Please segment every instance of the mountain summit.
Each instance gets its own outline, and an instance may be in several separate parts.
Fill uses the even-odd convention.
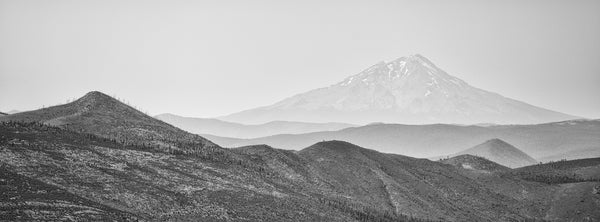
[[[349,77],[338,83],[324,88],[317,89],[290,97],[272,105],[236,113],[220,118],[229,121],[254,124],[278,120],[310,122],[343,122],[359,124],[364,124],[372,122],[387,122],[416,124],[439,123],[451,123],[470,124],[488,122],[505,124],[510,123],[517,123],[524,124],[557,121],[578,118],[572,116],[537,107],[471,86],[459,78],[450,75],[439,68],[428,59],[418,54],[399,58],[390,62],[380,62],[357,74]]]
[[[101,92],[93,91],[70,103],[36,110],[18,113],[0,117],[0,122],[11,121],[38,122],[67,129],[78,132],[88,133],[117,140],[129,144],[141,144],[154,147],[159,150],[168,151],[196,151],[206,149],[214,149],[218,147],[213,143],[202,137],[194,134],[189,133],[149,116]]]

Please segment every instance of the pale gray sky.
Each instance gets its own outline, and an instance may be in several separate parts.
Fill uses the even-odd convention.
[[[270,104],[294,94],[335,83],[378,62],[416,53],[424,55],[450,74],[456,76],[477,87],[549,109],[591,118],[600,118],[600,0],[470,1],[324,1],[320,0],[272,1],[122,1],[0,0],[0,111],[35,109],[81,96],[88,91],[97,90],[123,98],[153,114],[168,112],[187,116],[212,117]]]

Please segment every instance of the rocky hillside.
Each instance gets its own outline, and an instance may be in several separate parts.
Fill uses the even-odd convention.
[[[55,186],[74,195],[125,213],[150,220],[167,220],[254,221],[258,220],[299,221],[414,221],[432,220],[459,221],[475,218],[479,221],[509,221],[545,217],[547,206],[560,204],[543,198],[557,189],[544,183],[526,182],[514,177],[506,185],[463,174],[459,169],[449,168],[446,164],[391,154],[384,154],[339,141],[320,142],[299,152],[280,150],[265,146],[247,147],[231,150],[245,162],[227,162],[180,154],[169,154],[138,146],[123,144],[110,139],[34,123],[5,122],[0,124],[0,159],[8,171]],[[530,193],[524,196],[515,194],[516,191]],[[12,207],[9,213],[20,213]]]
[[[320,178],[341,196],[353,196],[356,201],[372,204],[375,208],[396,210],[419,216],[440,220],[462,221],[467,220],[489,221],[496,220],[522,220],[528,217],[529,213],[526,209],[517,208],[520,204],[513,199],[489,191],[485,187],[443,164],[423,159],[417,159],[399,155],[385,154],[370,150],[342,141],[327,141],[321,142],[302,150],[298,154],[311,162],[310,167]],[[464,214],[464,209],[469,209],[470,213]],[[478,190],[474,194],[469,190]],[[504,203],[499,206],[495,203]]]
[[[136,221],[140,219],[135,215],[106,206],[75,195],[63,189],[13,172],[7,169],[3,166],[0,166],[0,199],[0,219],[8,221],[110,221]]]
[[[279,178],[269,168],[251,167],[242,163],[225,163],[187,155],[166,154],[162,152],[153,152],[143,147],[126,145],[100,137],[37,124],[3,123],[0,126],[0,160],[10,172],[29,177],[47,184],[52,184],[76,196],[149,220],[212,221],[354,221],[353,217],[340,209],[321,203],[318,195],[297,191],[284,179]],[[8,214],[17,214],[21,208],[8,209]],[[67,215],[67,211],[58,216]]]

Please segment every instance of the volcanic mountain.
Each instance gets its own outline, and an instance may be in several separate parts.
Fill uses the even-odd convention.
[[[248,110],[222,117],[219,119],[235,122],[253,124],[279,120],[309,122],[341,122],[359,124],[365,124],[373,122],[383,122],[416,124],[439,123],[458,123],[462,124],[489,123],[516,123],[525,124],[557,121],[578,118],[569,115],[549,110],[531,105],[471,86],[462,80],[450,75],[439,68],[426,58],[418,54],[399,58],[390,62],[380,62],[357,74],[349,77],[338,83],[327,87],[313,90],[290,97],[272,105]]]
[[[457,156],[467,154],[480,157],[483,157],[501,165],[506,166],[512,168],[516,168],[534,164],[538,163],[537,161],[522,151],[500,139],[492,139],[469,149],[460,152],[455,155]]]

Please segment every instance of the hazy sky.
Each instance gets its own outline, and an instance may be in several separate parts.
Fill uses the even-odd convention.
[[[378,62],[417,53],[424,55],[450,74],[460,78],[474,86],[535,105],[570,114],[600,119],[600,1],[554,0],[524,1],[445,1],[325,1],[321,0],[271,1],[119,1],[0,0],[0,111],[27,110],[64,102],[94,89],[123,98],[151,114],[167,112],[188,116],[207,117],[218,116],[269,104],[301,92],[333,84]]]

